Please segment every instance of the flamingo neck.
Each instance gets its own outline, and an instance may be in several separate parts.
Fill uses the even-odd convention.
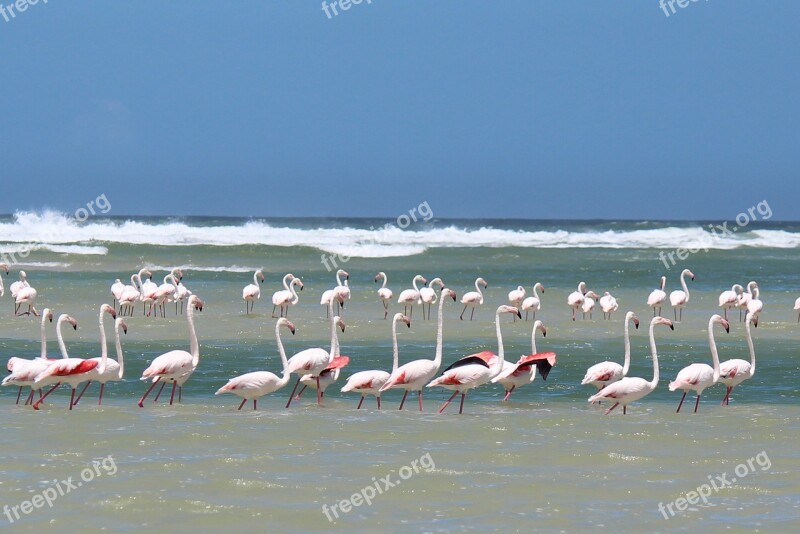
[[[419,292],[419,289],[417,285],[417,277],[414,277],[413,281],[412,279],[412,285],[415,291]]]
[[[399,363],[399,353],[397,337],[397,319],[393,320],[392,328],[393,364],[391,374],[394,374],[398,367]]]
[[[119,364],[118,377],[121,380],[124,374],[124,361],[122,348],[120,334],[120,326],[115,324],[115,347],[116,351],[117,363]]]
[[[342,286],[341,276],[339,272],[337,271],[336,275],[337,285],[338,286]]]
[[[194,323],[194,305],[189,305],[187,309],[187,319],[189,331],[190,343],[190,352],[192,356],[192,364],[195,368],[199,362],[199,346]]]
[[[751,366],[749,374],[750,378],[754,375],[756,366],[756,360],[754,346],[752,338],[751,329],[751,321],[747,319],[745,323],[746,339],[747,343],[750,354],[751,362]]]
[[[685,302],[688,302],[690,297],[689,291],[685,280],[685,274],[686,273],[682,272],[680,278],[680,280],[682,288],[685,293],[686,297]]]
[[[541,322],[537,320],[534,324],[534,325],[531,336],[531,348],[532,354],[536,354],[538,351],[537,352],[536,341],[536,333],[539,328],[540,328],[541,324]]]
[[[624,327],[624,355],[623,376],[627,376],[630,366],[630,362],[631,350],[629,332],[629,324],[630,320],[626,319]]]
[[[331,348],[329,353],[328,364],[332,361],[335,356],[336,345],[337,341],[336,330],[336,323],[333,311],[333,304],[336,299],[335,294],[331,299],[329,303],[330,329],[331,327],[330,334],[331,338],[330,340]]]
[[[299,297],[295,289],[295,285],[296,285],[293,280],[292,282],[289,286],[289,290],[292,295],[291,303],[292,305],[296,305],[299,301]]]
[[[649,330],[649,338],[651,353],[653,361],[653,379],[650,383],[650,388],[654,390],[658,384],[659,380],[659,368],[656,344],[655,341],[654,332],[655,324],[651,322]]]
[[[275,332],[276,334],[276,340],[281,360],[283,367],[283,373],[278,383],[281,387],[286,385],[289,382],[291,375],[289,371],[289,366],[284,347],[282,342],[280,329],[280,325],[276,324]]]
[[[478,292],[480,300],[479,301],[481,305],[484,303],[484,298],[482,292],[480,288],[477,280],[476,279],[475,286],[477,292]]]
[[[661,285],[660,287],[661,291],[664,291],[666,286],[666,277],[662,277],[661,281]]]
[[[108,354],[107,353],[107,340],[105,331],[104,326],[104,318],[105,312],[101,309],[99,316],[100,337],[101,349],[101,360],[100,364],[97,369],[100,374],[104,373],[107,363]]]
[[[256,271],[253,276],[253,281],[254,285],[258,288],[259,284],[258,276],[258,272]]]
[[[491,378],[496,377],[502,370],[504,362],[504,350],[501,330],[500,325],[500,313],[501,312],[497,311],[495,321],[496,330],[498,346],[498,356],[497,360],[494,365],[491,369]]]
[[[68,359],[69,357],[63,338],[62,327],[65,320],[59,318],[57,325],[57,340],[61,354],[63,359]]]
[[[532,294],[535,298],[539,299],[539,297],[537,291],[537,285],[534,285],[532,290]]]
[[[386,288],[388,282],[388,278],[384,273],[383,278],[383,282],[381,288]]]
[[[713,321],[709,321],[708,330],[709,344],[713,362],[713,382],[715,383],[718,381],[720,373],[720,365],[714,333],[713,329],[714,323]]]
[[[437,370],[441,366],[443,351],[443,311],[444,301],[446,300],[446,296],[442,294],[439,303],[437,318],[437,333],[434,363]]]
[[[46,314],[43,314],[41,322],[41,347],[40,358],[45,359],[47,358],[46,341],[47,343],[46,336],[46,326],[47,318]]]

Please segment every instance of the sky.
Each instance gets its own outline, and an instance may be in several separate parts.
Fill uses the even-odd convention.
[[[584,0],[366,0],[327,16],[319,0],[116,2],[93,0],[42,0],[8,17],[10,0],[0,0],[0,122],[0,213],[51,208],[70,213],[105,194],[115,215],[358,216],[394,217],[427,200],[439,218],[622,219],[727,219],[766,199],[778,220],[800,220],[800,135],[800,37],[800,1],[703,0],[661,9],[658,0],[603,2]]]

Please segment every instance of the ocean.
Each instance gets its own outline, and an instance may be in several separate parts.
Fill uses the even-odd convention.
[[[97,384],[70,413],[66,387],[53,393],[39,411],[16,403],[17,388],[0,389],[3,429],[0,438],[0,523],[18,531],[137,532],[147,528],[183,532],[230,530],[241,532],[576,532],[603,528],[636,532],[790,531],[800,526],[800,418],[797,347],[800,331],[794,301],[800,294],[800,223],[753,221],[724,236],[710,233],[721,221],[630,221],[418,220],[402,226],[392,219],[247,219],[199,217],[91,217],[80,223],[68,214],[42,210],[0,217],[0,252],[10,269],[0,303],[0,348],[4,357],[39,355],[39,318],[14,315],[8,287],[23,269],[38,292],[35,308],[73,315],[79,328],[63,332],[71,357],[99,357],[98,307],[111,299],[110,284],[147,267],[159,284],[170,268],[182,269],[183,283],[206,303],[195,319],[202,352],[198,369],[185,385],[181,404],[135,403],[147,387],[137,379],[153,358],[174,348],[188,349],[187,318],[168,305],[165,318],[144,316],[138,304],[124,339],[125,381],[107,384],[102,406],[97,406]],[[441,415],[436,412],[451,392],[426,389],[422,414],[413,395],[399,412],[400,391],[385,392],[380,412],[371,397],[357,411],[358,396],[339,392],[347,376],[360,370],[391,368],[391,333],[373,278],[383,270],[396,297],[417,274],[440,278],[461,297],[481,276],[489,283],[473,321],[459,319],[460,303],[445,303],[443,368],[465,354],[497,349],[493,312],[514,288],[544,284],[538,318],[547,326],[547,338],[537,338],[538,350],[556,352],[559,359],[549,375],[515,391],[505,403],[500,385],[485,385],[469,393],[461,416],[456,402]],[[291,385],[238,411],[239,397],[213,394],[231,377],[255,370],[280,371],[270,297],[289,271],[305,282],[297,304],[288,310],[297,334],[282,336],[288,354],[328,343],[328,326],[320,294],[336,285],[335,268],[346,269],[353,296],[342,313],[348,328],[339,336],[342,352],[351,358],[339,381],[328,389],[321,408],[308,393],[285,410]],[[706,390],[695,415],[693,398],[676,414],[680,394],[666,387],[680,369],[693,362],[711,363],[706,327],[721,291],[756,279],[765,307],[753,336],[757,358],[756,375],[734,390],[730,406],[720,406],[725,387],[718,384]],[[586,401],[595,388],[579,385],[588,366],[604,360],[623,361],[623,314],[631,309],[642,321],[631,333],[632,357],[630,376],[653,377],[647,332],[652,311],[644,302],[664,274],[668,292],[678,288],[681,269],[691,268],[690,300],[673,332],[661,327],[656,333],[661,380],[653,394],[607,416]],[[416,306],[411,327],[398,333],[400,362],[433,357],[437,320],[425,320]],[[608,321],[599,310],[573,322],[565,299],[582,280],[599,295],[609,290],[621,305]],[[500,319],[507,360],[529,353],[532,320]],[[728,333],[715,331],[721,359],[748,358],[743,324],[733,310]],[[253,313],[246,315],[241,293],[259,267],[267,275]],[[57,354],[54,324],[47,326],[49,354]],[[662,315],[673,318],[668,303]]]

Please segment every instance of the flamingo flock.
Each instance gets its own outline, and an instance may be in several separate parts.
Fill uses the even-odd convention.
[[[403,410],[410,391],[417,394],[419,412],[424,410],[423,395],[424,388],[442,388],[453,392],[438,410],[440,414],[460,394],[459,413],[463,413],[466,396],[471,390],[494,383],[504,388],[506,402],[515,390],[534,382],[537,374],[545,381],[558,360],[555,352],[538,352],[536,334],[547,337],[547,327],[534,315],[543,308],[538,292],[544,293],[544,286],[537,281],[529,297],[523,284],[508,292],[508,303],[497,306],[494,317],[497,351],[482,350],[457,359],[441,371],[444,357],[444,306],[449,301],[457,301],[457,293],[436,276],[429,281],[419,273],[412,278],[412,288],[401,292],[396,303],[404,305],[404,313],[395,313],[391,320],[392,368],[359,371],[348,377],[340,392],[360,395],[356,409],[360,411],[367,396],[374,396],[379,410],[382,406],[382,394],[390,390],[403,390],[398,410]],[[182,387],[199,367],[201,354],[194,314],[203,310],[204,302],[182,284],[183,273],[177,268],[164,275],[162,285],[152,283],[153,274],[144,267],[130,276],[131,286],[116,279],[111,287],[112,304],[100,304],[98,314],[100,357],[78,358],[69,356],[62,330],[67,324],[77,330],[77,321],[67,314],[59,315],[55,330],[61,357],[53,357],[47,350],[47,325],[53,322],[54,313],[49,307],[42,310],[40,322],[40,355],[34,359],[11,357],[7,364],[9,374],[1,384],[18,388],[16,403],[20,403],[25,387],[30,390],[24,403],[38,411],[50,394],[62,385],[70,387],[69,411],[76,407],[94,381],[100,384],[97,404],[101,406],[107,383],[123,381],[125,367],[121,336],[129,331],[125,316],[133,315],[136,303],[142,302],[142,315],[166,317],[166,304],[185,302],[189,338],[188,349],[174,348],[153,359],[139,379],[150,384],[138,402],[140,408],[159,383],[156,402],[167,385],[172,384],[169,405],[182,400]],[[328,348],[308,348],[288,357],[281,336],[284,329],[294,334],[297,328],[287,317],[289,308],[299,303],[298,291],[305,287],[301,279],[288,272],[282,279],[283,288],[272,296],[276,343],[281,364],[280,375],[269,371],[252,371],[230,379],[215,394],[232,394],[242,398],[238,411],[250,400],[255,411],[258,399],[284,388],[295,374],[297,379],[285,405],[287,409],[308,388],[316,390],[316,404],[322,405],[326,389],[336,382],[351,360],[340,353],[339,332],[345,333],[344,306],[352,297],[348,273],[340,268],[336,274],[336,286],[323,294],[330,339]],[[718,296],[724,317],[715,313],[709,320],[707,332],[712,363],[694,363],[682,369],[668,386],[670,391],[683,391],[677,410],[679,413],[690,390],[696,395],[694,412],[698,411],[703,391],[721,382],[726,388],[721,404],[729,405],[733,389],[754,376],[756,359],[751,327],[757,327],[764,307],[757,282],[733,285]],[[609,360],[590,366],[580,383],[597,389],[588,402],[613,401],[606,414],[621,406],[624,415],[629,405],[653,392],[659,384],[659,367],[654,328],[662,325],[674,330],[688,304],[690,295],[685,278],[695,279],[693,271],[684,268],[679,277],[681,289],[669,293],[674,320],[661,317],[661,308],[667,297],[665,276],[646,302],[654,310],[648,333],[653,370],[652,380],[627,376],[631,367],[631,323],[637,330],[641,320],[630,310],[623,319],[623,364]],[[430,318],[430,306],[437,305],[436,336],[432,359],[417,359],[401,365],[398,344],[398,325],[405,324],[410,330],[414,305],[422,305],[423,319]],[[734,358],[720,363],[715,337],[715,327],[730,331],[727,311],[739,308],[743,313],[749,359]],[[521,355],[516,361],[505,357],[501,316],[522,319],[521,310],[534,313],[530,353]],[[620,307],[617,299],[606,290],[601,298],[582,281],[567,298],[573,322],[578,312],[591,315],[597,298],[606,320]],[[15,303],[15,315],[40,316],[33,305],[36,296],[22,270],[18,281],[10,286]],[[474,283],[475,290],[462,295],[461,321],[468,307],[472,322],[475,310],[484,304],[487,282],[480,276]],[[260,285],[267,279],[262,269],[253,273],[253,283],[244,287],[245,315],[249,315],[260,296]],[[374,276],[374,281],[382,284],[377,293],[386,320],[393,297],[385,271]],[[105,317],[113,319],[115,359],[109,357]],[[21,314],[18,309],[27,302],[29,309]],[[6,291],[0,276],[0,297]],[[8,276],[8,266],[0,264]]]

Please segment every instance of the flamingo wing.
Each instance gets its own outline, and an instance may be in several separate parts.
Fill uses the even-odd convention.
[[[445,369],[444,368],[443,374],[452,369],[468,365],[477,364],[489,368],[491,359],[497,356],[490,351],[484,351],[472,355],[466,356],[458,360]]]
[[[544,352],[528,355],[523,355],[517,363],[517,370],[525,370],[529,369],[534,365],[536,366],[539,373],[545,381],[551,369],[556,365],[557,355],[553,352]]]

